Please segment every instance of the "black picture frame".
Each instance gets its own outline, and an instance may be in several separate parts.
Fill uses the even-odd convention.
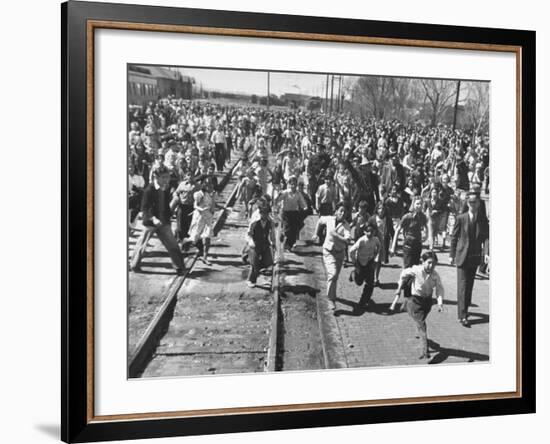
[[[61,435],[64,442],[84,442],[300,428],[499,415],[535,413],[535,205],[535,32],[528,31],[343,19],[115,4],[70,1],[61,5],[62,41],[61,47],[62,59],[62,177],[62,385]],[[89,56],[89,23],[99,21],[248,30],[257,30],[268,33],[295,33],[334,36],[367,37],[389,41],[439,42],[442,47],[451,47],[454,42],[485,45],[510,45],[518,48],[521,60],[518,73],[521,80],[520,101],[521,134],[518,140],[520,163],[518,195],[521,221],[518,292],[529,297],[522,297],[519,309],[520,364],[519,380],[522,392],[515,396],[490,399],[414,403],[302,410],[298,407],[277,411],[241,411],[226,415],[213,414],[204,416],[115,420],[102,420],[93,417],[93,402],[90,398],[90,373],[93,369],[88,358],[93,327],[93,306],[90,312],[89,295],[93,285],[90,269],[93,265],[93,229],[90,225],[93,201],[93,177],[89,177],[93,160],[88,149],[91,135],[88,130],[90,115],[87,84],[90,75]]]

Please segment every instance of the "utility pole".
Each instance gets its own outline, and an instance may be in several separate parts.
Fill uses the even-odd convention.
[[[454,110],[453,123],[453,131],[455,130],[457,118],[458,106],[460,92],[461,82],[459,79],[457,83],[457,88],[455,102]]]
[[[324,108],[325,116],[328,112],[328,92],[329,78],[329,74],[327,74],[326,79],[325,98],[325,104]]]
[[[335,104],[334,108],[336,114],[337,113],[339,112],[339,93],[338,89],[339,85],[339,77],[336,77],[335,98]]]
[[[339,78],[339,82],[338,97],[338,104],[339,104],[338,108],[338,112],[341,112],[343,108],[342,93],[341,91],[342,87],[342,77],[340,74]]]
[[[269,112],[270,102],[270,73],[268,70],[267,75],[267,109]]]
[[[331,78],[331,84],[330,101],[330,114],[332,117],[333,106],[333,102],[334,84],[334,75],[332,75]]]

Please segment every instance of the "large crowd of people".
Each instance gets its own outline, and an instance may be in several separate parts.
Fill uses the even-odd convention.
[[[232,160],[239,160],[235,173],[239,178],[238,198],[243,204],[243,214],[250,222],[243,257],[251,266],[247,284],[254,287],[260,269],[272,265],[275,227],[280,223],[284,249],[294,251],[306,218],[314,213],[319,216],[312,241],[321,245],[327,278],[327,295],[332,308],[336,300],[337,282],[344,263],[349,260],[355,265],[350,279],[363,287],[359,308],[372,304],[373,289],[379,284],[381,270],[402,240],[403,271],[391,309],[396,310],[402,289],[405,297],[401,306],[408,311],[421,333],[423,344],[427,344],[425,322],[434,288],[438,297],[443,297],[443,285],[435,269],[437,258],[435,250],[448,251],[457,268],[458,294],[458,320],[468,328],[468,312],[476,270],[488,274],[488,218],[485,201],[489,191],[489,135],[438,125],[354,117],[345,113],[333,116],[296,109],[273,109],[182,100],[169,97],[143,106],[129,106],[128,113],[129,217],[131,230],[140,212],[145,226],[134,252],[130,268],[137,270],[148,238],[155,232],[165,246],[178,273],[183,273],[182,252],[195,245],[203,262],[209,265],[208,253],[218,189],[216,173],[226,171]],[[170,218],[175,215],[177,221],[175,233],[171,229]]]

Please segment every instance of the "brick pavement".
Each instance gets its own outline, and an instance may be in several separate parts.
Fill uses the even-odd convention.
[[[326,352],[337,362],[342,360],[342,352],[347,367],[392,366],[425,364],[427,362],[418,360],[420,353],[420,341],[416,339],[414,323],[406,313],[389,314],[388,310],[394,295],[401,268],[402,261],[400,257],[392,257],[389,264],[383,267],[380,275],[381,287],[375,288],[372,299],[374,302],[367,312],[359,312],[353,309],[360,298],[361,288],[348,280],[352,267],[343,267],[338,286],[338,299],[334,313],[321,309],[322,323],[331,326],[331,336],[339,339],[339,344],[332,343]],[[448,251],[441,253],[436,249],[440,263],[437,268],[445,287],[444,312],[439,314],[435,306],[427,320],[431,354],[430,364],[476,362],[489,360],[489,326],[489,281],[485,279],[476,279],[474,287],[473,301],[475,305],[470,308],[471,328],[466,328],[458,323],[456,301],[456,268],[448,265]],[[311,260],[316,261],[315,270],[315,279],[301,276],[309,282],[316,282],[315,289],[321,301],[326,301],[325,278],[321,263],[320,247],[306,245],[303,241],[299,241],[296,253],[291,256],[292,260],[297,261],[297,267]],[[311,239],[316,217],[310,217],[306,222],[306,226],[302,232],[302,239]],[[290,282],[294,285],[301,285],[299,277],[294,276]]]

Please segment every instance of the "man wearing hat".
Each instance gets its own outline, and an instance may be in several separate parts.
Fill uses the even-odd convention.
[[[458,319],[461,324],[466,327],[470,327],[468,319],[468,309],[471,303],[474,282],[478,266],[485,261],[483,257],[484,245],[488,241],[489,233],[488,220],[486,214],[480,210],[481,200],[478,193],[470,191],[467,198],[468,211],[458,215],[453,229],[450,252],[451,264],[456,264],[457,268],[457,297]]]

